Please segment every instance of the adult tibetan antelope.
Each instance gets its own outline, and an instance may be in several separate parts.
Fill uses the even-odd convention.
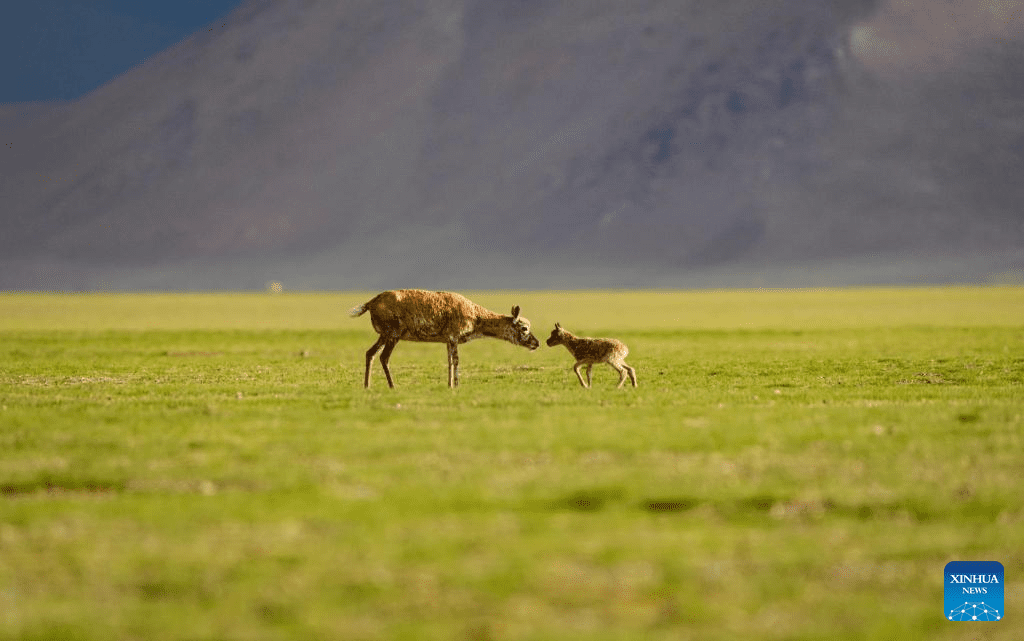
[[[351,316],[356,317],[370,311],[372,327],[379,335],[377,342],[366,352],[365,387],[369,388],[371,365],[375,356],[380,352],[380,361],[390,387],[395,388],[388,364],[392,352],[400,340],[446,343],[448,354],[448,386],[454,388],[459,382],[457,345],[481,337],[497,338],[534,350],[539,347],[539,340],[530,332],[530,322],[519,314],[520,306],[513,306],[511,316],[501,315],[474,303],[458,293],[406,289],[382,292],[366,303],[351,310]]]

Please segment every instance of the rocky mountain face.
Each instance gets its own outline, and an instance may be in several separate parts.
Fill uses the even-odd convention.
[[[557,1],[432,0],[425,2],[250,0],[229,17],[72,103],[0,109],[0,130],[9,142],[0,157],[0,288],[252,288],[270,279],[309,288],[691,286],[726,284],[821,284],[793,274],[827,274],[833,284],[972,278],[1022,265],[1024,133],[1021,47],[1012,40],[975,52],[962,69],[895,78],[875,76],[849,53],[850,28],[874,10],[871,0]]]

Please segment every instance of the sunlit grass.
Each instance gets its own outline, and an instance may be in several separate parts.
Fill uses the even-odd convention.
[[[949,327],[1018,326],[1024,315],[1024,287],[934,287],[926,288],[881,288],[818,290],[634,291],[463,292],[476,302],[506,314],[517,303],[536,326],[551,326],[557,321],[567,326],[631,331],[693,329],[793,329],[886,327],[904,325]],[[197,330],[220,329],[267,330],[344,330],[360,326],[347,319],[348,310],[372,297],[377,292],[344,292],[340,293],[136,294],[68,294],[0,293],[0,330],[37,329],[99,330]]]
[[[583,334],[616,336],[629,344],[641,387],[616,390],[613,370],[596,366],[592,391],[579,388],[564,348],[531,352],[497,341],[476,341],[462,347],[462,388],[446,389],[444,346],[400,343],[391,361],[398,388],[389,390],[377,366],[372,390],[362,389],[363,354],[375,338],[366,317],[349,319],[346,312],[371,294],[73,296],[2,295],[0,306],[0,638],[565,639],[957,639],[967,628],[942,619],[942,568],[948,560],[998,560],[1007,569],[1007,622],[986,625],[987,639],[1013,639],[1012,613],[1021,609],[1024,531],[1019,477],[1024,466],[1024,295],[1019,288],[776,292],[477,292],[470,297],[500,312],[518,303],[539,334],[556,320]]]

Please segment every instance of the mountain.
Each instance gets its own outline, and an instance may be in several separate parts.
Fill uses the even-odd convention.
[[[250,0],[234,13],[78,100],[36,109],[0,109],[0,130],[9,142],[0,162],[0,289],[253,288],[275,279],[292,288],[689,286],[974,280],[1024,265],[1021,170],[1024,164],[1024,91],[1018,81],[1022,47],[1012,40],[970,53],[963,67],[894,78],[874,74],[850,53],[850,30],[875,10],[871,0],[755,0],[619,2],[440,0],[421,2]]]

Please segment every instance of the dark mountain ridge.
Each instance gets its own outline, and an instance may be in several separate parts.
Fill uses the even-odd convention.
[[[1023,92],[1014,81],[1021,49],[1012,41],[977,53],[968,71],[893,80],[875,77],[849,54],[850,26],[871,12],[872,2],[728,0],[711,6],[696,2],[490,2],[463,0],[380,2],[248,1],[218,27],[201,32],[80,99],[34,115],[0,113],[0,127],[12,142],[2,159],[0,288],[251,288],[271,279],[317,288],[369,288],[398,285],[504,287],[689,286],[724,282],[713,274],[766,279],[802,264],[840,284],[860,281],[904,282],[914,260],[913,280],[976,278],[1021,264],[1020,170],[1024,163]],[[848,266],[859,262],[875,266],[868,277]]]

